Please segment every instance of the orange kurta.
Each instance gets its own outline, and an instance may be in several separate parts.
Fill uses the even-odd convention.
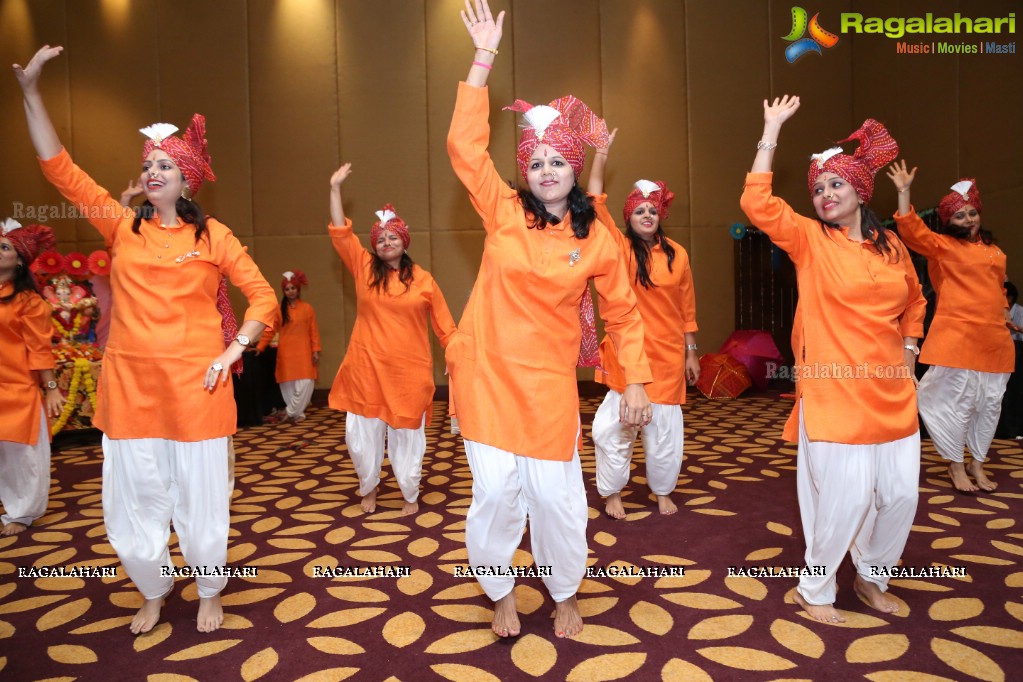
[[[289,310],[289,320],[287,325],[283,325],[279,306],[274,318],[273,328],[268,328],[264,333],[258,345],[260,351],[265,350],[271,341],[276,330],[278,337],[275,379],[279,383],[304,379],[318,380],[318,366],[312,363],[312,353],[321,351],[321,343],[314,308],[303,300],[297,299]]]
[[[904,361],[904,337],[922,337],[926,303],[908,251],[893,233],[889,233],[891,247],[899,254],[896,263],[879,251],[870,239],[861,243],[848,239],[848,228],[823,228],[818,221],[796,214],[786,202],[771,194],[772,173],[748,173],[740,205],[754,225],[766,232],[774,243],[788,253],[796,266],[799,298],[793,328],[793,349],[796,360],[797,401],[783,432],[786,440],[798,441],[798,410],[801,400],[806,432],[810,440],[850,444],[877,444],[907,437],[918,430],[915,388]]]
[[[695,293],[688,254],[681,245],[665,237],[667,241],[675,250],[675,258],[669,272],[667,255],[659,243],[651,247],[648,263],[648,272],[655,286],[647,289],[636,280],[637,264],[630,240],[614,224],[613,218],[607,209],[606,194],[594,197],[595,207],[605,226],[611,226],[609,232],[628,264],[629,278],[644,325],[644,349],[650,364],[653,381],[645,387],[651,402],[665,405],[686,404],[685,356],[686,333],[697,333]],[[627,383],[611,339],[605,336],[600,345],[601,369],[595,370],[595,380],[622,394]]]
[[[913,209],[906,215],[895,215],[900,235],[907,246],[926,257],[937,296],[936,311],[921,351],[920,361],[926,364],[996,373],[1011,373],[1014,369],[1015,351],[1010,332],[1005,325],[1004,310],[1006,306],[1004,287],[1006,272],[1006,254],[997,246],[957,239],[949,235],[941,235],[930,230]]]
[[[236,410],[230,382],[210,393],[202,387],[210,362],[224,351],[220,314],[216,307],[218,287],[222,273],[244,292],[250,305],[243,319],[271,324],[277,303],[275,295],[242,244],[225,225],[212,218],[207,218],[208,233],[196,244],[193,226],[178,221],[177,228],[162,228],[157,220],[143,220],[138,235],[132,232],[133,213],[123,207],[73,163],[65,149],[56,156],[40,162],[47,179],[86,216],[111,247],[112,264],[111,279],[113,306],[109,340],[104,352],[94,424],[112,439],[155,438],[191,442],[226,436],[236,432]]]
[[[430,423],[430,408],[435,388],[433,380],[433,361],[429,340],[428,319],[442,346],[446,347],[456,331],[455,324],[439,286],[428,272],[417,265],[413,265],[413,281],[407,291],[399,280],[397,270],[390,271],[387,292],[382,292],[369,288],[373,255],[362,246],[353,232],[351,220],[346,219],[344,227],[330,226],[329,231],[335,249],[353,276],[356,288],[357,316],[346,354],[335,378],[329,397],[329,407],[369,418],[377,418],[397,429],[417,429],[422,425],[424,413]]]
[[[542,230],[527,228],[526,215],[517,195],[497,171],[489,155],[488,90],[460,83],[447,145],[455,172],[466,187],[487,233],[479,274],[455,335],[446,352],[463,437],[518,455],[547,460],[569,461],[574,453],[580,415],[576,371],[581,335],[579,320],[580,300],[592,278],[599,295],[599,309],[625,371],[627,383],[650,383],[651,373],[643,348],[643,328],[623,257],[604,226],[593,225],[587,239],[576,239],[571,228],[571,216]]]
[[[51,344],[52,326],[52,309],[41,296],[33,292],[23,291],[6,303],[0,303],[0,416],[0,441],[34,445],[38,442],[42,398],[37,376],[34,371],[54,369],[55,365]],[[14,289],[13,283],[7,282],[0,286],[0,298],[9,296]],[[50,434],[42,434],[48,439]]]

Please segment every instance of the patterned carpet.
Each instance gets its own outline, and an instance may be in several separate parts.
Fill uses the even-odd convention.
[[[584,401],[585,462],[590,507],[589,546],[593,566],[684,567],[683,577],[596,577],[585,579],[579,596],[587,627],[573,642],[554,638],[550,618],[553,606],[538,578],[520,579],[517,590],[524,634],[513,640],[498,641],[488,630],[492,614],[474,579],[452,575],[466,560],[464,521],[471,495],[471,479],[459,441],[439,419],[429,431],[419,515],[399,518],[401,499],[387,465],[377,513],[366,516],[358,506],[356,478],[345,451],[342,414],[316,407],[301,424],[253,427],[239,433],[229,563],[259,574],[230,580],[225,596],[226,626],[210,636],[195,632],[196,589],[192,580],[179,578],[160,625],[148,635],[133,638],[126,628],[141,600],[119,567],[112,578],[18,577],[19,566],[119,566],[101,524],[101,451],[95,442],[65,443],[53,457],[54,477],[48,514],[21,536],[0,539],[0,680],[403,680],[723,680],[866,679],[876,681],[1015,679],[1023,656],[1023,451],[1015,442],[995,441],[990,469],[1001,486],[993,495],[955,495],[929,441],[925,441],[919,510],[904,558],[905,567],[964,566],[966,576],[894,579],[891,592],[903,602],[896,617],[869,611],[850,588],[853,573],[848,563],[840,570],[838,602],[849,621],[841,626],[812,622],[791,603],[794,578],[728,577],[728,566],[799,566],[803,547],[795,497],[795,448],[777,440],[790,402],[769,395],[730,402],[693,401],[686,409],[686,454],[676,496],[679,515],[659,516],[644,484],[641,449],[626,500],[627,521],[606,519],[593,485],[593,461],[587,426],[600,399]],[[409,576],[313,578],[317,566],[409,566]],[[528,551],[520,550],[516,565],[531,563]]]

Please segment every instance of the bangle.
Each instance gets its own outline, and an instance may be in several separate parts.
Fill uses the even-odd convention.
[[[595,153],[597,155],[602,155],[607,156],[609,152],[596,150]]]
[[[685,348],[687,352],[688,351],[697,351],[698,349],[698,345],[696,344],[686,344]]]
[[[899,194],[903,193],[908,192],[910,188],[909,187],[905,187],[907,188],[897,190]]]
[[[476,60],[472,61],[472,65],[477,66],[484,68],[488,70],[492,70],[492,65]]]
[[[476,46],[475,49],[478,50],[482,50],[488,52],[489,52],[494,55],[498,55],[498,50],[494,48],[490,48],[481,46]]]
[[[773,150],[777,147],[777,143],[768,142],[764,140],[759,140],[755,149],[768,151]]]

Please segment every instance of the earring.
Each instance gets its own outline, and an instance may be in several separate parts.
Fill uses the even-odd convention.
[[[181,198],[187,201],[191,201],[192,197],[192,193],[189,185],[184,184],[181,191]]]

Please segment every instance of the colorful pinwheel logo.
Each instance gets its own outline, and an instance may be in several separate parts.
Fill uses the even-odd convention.
[[[808,13],[802,7],[792,7],[792,27],[790,33],[783,39],[792,43],[784,49],[787,62],[792,63],[811,51],[822,55],[822,48],[832,48],[838,43],[839,37],[821,27],[818,20],[819,13],[815,14],[808,22]],[[806,32],[810,33],[808,37],[803,37]]]

